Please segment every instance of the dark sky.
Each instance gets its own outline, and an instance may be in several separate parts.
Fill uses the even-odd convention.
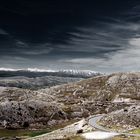
[[[1,0],[0,3],[0,67],[13,68],[29,68],[61,69],[86,69],[104,72],[125,71],[136,71],[140,69],[140,0],[37,0]]]

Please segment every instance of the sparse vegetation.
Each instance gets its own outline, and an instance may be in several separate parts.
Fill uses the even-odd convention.
[[[69,122],[73,122],[79,120],[84,117],[87,117],[91,115],[100,114],[105,113],[109,115],[112,113],[116,112],[114,119],[112,118],[109,120],[105,120],[107,124],[110,124],[115,127],[120,127],[120,125],[115,125],[121,121],[124,129],[129,123],[129,127],[137,127],[140,121],[137,115],[139,112],[137,102],[139,98],[140,73],[119,73],[115,74],[91,78],[74,83],[65,84],[65,85],[58,86],[36,90],[28,89],[15,88],[9,87],[1,88],[0,101],[0,123],[1,127],[12,128],[23,128],[23,127],[40,129],[43,128],[53,128],[54,125],[56,129],[56,126],[62,127],[64,126],[60,124],[68,124]],[[45,132],[40,132],[37,134],[44,133]],[[132,111],[129,110],[130,107]],[[120,110],[120,114],[118,110]],[[125,120],[121,119],[124,118]]]
[[[136,129],[135,129],[131,131],[130,132],[130,133],[139,134],[140,134],[140,128]]]

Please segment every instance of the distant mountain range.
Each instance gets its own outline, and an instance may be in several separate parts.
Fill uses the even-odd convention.
[[[50,76],[66,77],[70,77],[83,78],[88,78],[99,75],[101,74],[98,72],[87,70],[51,70],[39,69],[35,68],[31,69],[33,68],[23,69],[18,69],[4,68],[0,68],[0,77],[7,77],[20,76],[31,77],[29,78],[34,77]]]
[[[35,89],[49,87],[62,84],[79,81],[83,79],[99,75],[101,74],[93,71],[83,70],[60,70],[56,71],[52,70],[36,69],[10,69],[0,68],[0,86],[5,87],[10,87],[27,88]]]

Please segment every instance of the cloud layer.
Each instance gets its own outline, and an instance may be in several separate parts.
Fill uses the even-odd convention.
[[[3,20],[0,24],[0,67],[22,68],[34,67],[48,69],[86,69],[104,72],[127,71],[139,71],[140,67],[140,21],[140,2],[135,0],[131,2],[127,0],[123,2],[119,0],[114,4],[114,2],[100,3],[96,0],[93,2],[80,3],[71,1],[71,2],[68,6],[65,2],[61,3],[49,3],[45,2],[41,3],[34,2],[33,4],[23,1],[20,3],[17,2],[19,7],[11,7],[10,3],[2,3],[0,9],[1,12],[0,17]],[[55,8],[51,8],[53,4]]]

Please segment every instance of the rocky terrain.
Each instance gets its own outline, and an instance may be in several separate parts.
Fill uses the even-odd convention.
[[[107,128],[108,128],[119,131],[124,131],[136,129],[140,129],[140,105],[132,105],[132,106],[119,110],[112,112],[108,114],[107,115],[107,116],[102,119],[100,123]]]
[[[120,123],[120,124],[125,126],[129,125],[129,128],[139,128],[140,116],[139,108],[140,92],[140,73],[116,73],[110,75],[98,76],[91,78],[72,83],[56,86],[48,88],[44,88],[36,90],[30,89],[26,89],[14,87],[0,87],[0,124],[1,128],[15,129],[24,128],[29,128],[27,129],[36,128],[44,128],[62,124],[70,121],[74,121],[81,120],[81,118],[85,118],[91,115],[99,114],[103,113],[109,115],[102,119],[105,125],[109,123],[113,125]]]

